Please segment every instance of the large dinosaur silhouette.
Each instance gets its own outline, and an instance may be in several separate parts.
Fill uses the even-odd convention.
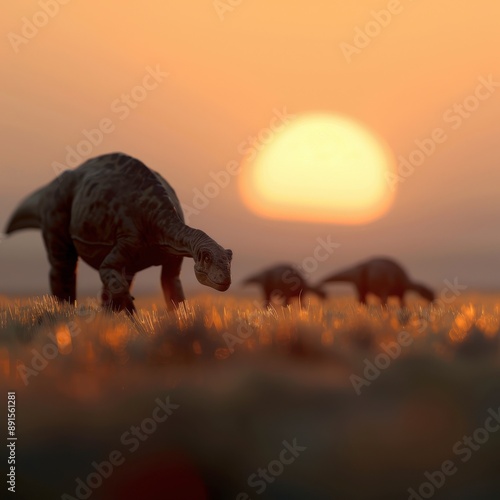
[[[264,294],[264,306],[269,306],[273,299],[286,305],[290,304],[291,299],[301,297],[304,293],[311,292],[323,299],[326,297],[325,292],[319,287],[310,286],[297,268],[288,264],[281,264],[269,268],[259,273],[246,278],[242,284],[249,284],[254,283],[258,284],[262,287]]]
[[[356,286],[360,303],[366,303],[366,297],[368,293],[372,293],[380,298],[383,305],[387,304],[387,300],[389,296],[396,296],[400,299],[401,308],[405,306],[404,296],[407,291],[412,290],[420,294],[422,297],[431,302],[434,300],[434,292],[425,285],[411,281],[407,274],[400,265],[393,260],[388,258],[373,258],[348,269],[338,272],[322,280],[320,285],[330,282],[351,282]]]
[[[230,267],[232,252],[224,249],[203,232],[185,225],[182,209],[174,191],[165,179],[138,160],[122,153],[113,153],[90,159],[74,170],[63,172],[60,176],[25,199],[13,214],[7,225],[6,233],[28,228],[41,228],[50,264],[50,283],[52,293],[59,299],[74,303],[76,296],[76,269],[78,256],[98,271],[103,285],[102,300],[104,305],[116,310],[134,311],[133,298],[130,294],[132,279],[137,272],[151,266],[161,265],[161,286],[168,307],[175,306],[185,299],[179,276],[183,257],[191,257],[195,260],[194,271],[199,282],[220,291],[228,290],[231,282]]]

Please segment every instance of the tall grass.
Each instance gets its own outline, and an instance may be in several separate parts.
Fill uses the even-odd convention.
[[[378,349],[383,342],[395,341],[401,331],[409,332],[414,342],[408,354],[418,352],[449,359],[459,356],[488,355],[498,354],[498,334],[500,330],[499,299],[493,298],[479,304],[465,298],[447,309],[417,305],[403,310],[395,306],[384,308],[376,305],[362,306],[345,297],[324,303],[308,301],[301,309],[297,304],[287,307],[259,308],[251,301],[232,297],[216,300],[204,297],[186,303],[174,311],[167,311],[162,304],[140,309],[134,317],[121,313],[103,312],[94,300],[74,307],[59,303],[49,296],[0,305],[0,359],[5,374],[15,371],[9,364],[27,360],[33,351],[51,343],[56,344],[59,355],[54,359],[52,371],[77,370],[101,364],[111,365],[138,364],[142,367],[163,364],[168,365],[201,360],[224,360],[233,356],[252,356],[256,359],[263,354],[344,359],[347,363]]]
[[[174,311],[167,311],[160,301],[140,308],[135,317],[101,311],[98,304],[89,300],[70,308],[46,297],[0,303],[0,365],[5,387],[18,393],[18,425],[25,444],[20,457],[21,489],[28,498],[59,498],[66,492],[74,495],[76,477],[86,478],[93,460],[102,460],[114,449],[120,449],[120,436],[132,425],[151,415],[155,399],[167,395],[181,407],[116,472],[91,494],[94,499],[132,498],[137,484],[148,485],[141,498],[157,498],[159,490],[169,498],[235,498],[243,491],[251,498],[291,499],[362,498],[408,498],[407,488],[417,488],[425,479],[424,472],[438,469],[444,460],[454,459],[460,468],[436,494],[436,498],[495,498],[500,490],[495,457],[500,449],[500,435],[493,434],[468,463],[461,463],[453,453],[453,444],[482,424],[489,408],[500,408],[499,334],[500,330],[500,296],[468,295],[445,307],[428,307],[418,302],[403,310],[396,307],[361,306],[348,297],[268,309],[258,308],[253,301],[229,296],[218,298],[198,297]],[[248,483],[248,476],[280,454],[282,440],[296,439],[308,449],[259,495]],[[364,378],[366,367],[399,339],[403,331],[410,340],[377,376],[356,390],[353,376]]]

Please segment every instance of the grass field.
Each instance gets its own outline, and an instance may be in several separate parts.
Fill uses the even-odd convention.
[[[48,297],[0,301],[0,370],[2,374],[2,411],[6,411],[7,391],[16,391],[16,498],[37,499],[237,499],[315,500],[330,499],[500,499],[499,455],[500,451],[500,295],[467,294],[444,306],[428,307],[415,301],[406,309],[359,306],[348,296],[265,311],[256,301],[228,296],[195,298],[175,312],[166,312],[161,302],[140,302],[137,317],[101,312],[96,302],[84,302],[74,308],[57,304]]]

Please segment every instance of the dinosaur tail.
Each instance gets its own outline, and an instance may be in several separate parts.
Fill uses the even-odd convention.
[[[407,288],[416,292],[422,296],[425,299],[430,302],[433,302],[435,299],[435,295],[433,290],[426,286],[420,283],[410,282]]]
[[[261,283],[262,279],[262,275],[260,272],[259,274],[253,275],[248,277],[241,282],[242,285],[245,285],[255,283]]]
[[[23,201],[17,208],[10,218],[6,227],[5,233],[9,234],[16,231],[29,228],[41,229],[41,222],[39,214],[39,203],[43,190],[43,188],[36,191],[26,198]]]
[[[359,267],[353,267],[339,272],[332,275],[324,279],[320,282],[320,286],[321,285],[328,282],[356,282],[359,280],[360,272],[361,271]]]

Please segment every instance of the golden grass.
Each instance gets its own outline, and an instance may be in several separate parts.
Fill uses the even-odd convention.
[[[282,448],[282,441],[295,439],[308,449],[271,484],[263,498],[282,499],[408,499],[407,489],[425,481],[424,472],[437,470],[445,460],[454,460],[460,472],[446,480],[443,498],[499,498],[498,463],[500,432],[492,435],[466,465],[452,450],[456,442],[483,425],[489,410],[500,409],[500,295],[463,295],[446,307],[429,307],[416,301],[403,311],[397,307],[361,306],[348,296],[284,308],[262,309],[257,301],[224,295],[194,298],[175,311],[166,311],[162,302],[138,302],[137,316],[101,312],[96,301],[83,301],[75,307],[58,304],[49,297],[2,301],[0,307],[0,386],[18,393],[18,426],[23,438],[22,467],[26,498],[51,499],[75,493],[75,477],[85,478],[92,470],[90,462],[103,460],[116,448],[125,454],[126,462],[92,494],[92,499],[126,498],[136,487],[142,498],[189,498],[196,500],[236,498],[245,491],[251,499],[260,497],[247,483],[249,475],[275,458]],[[150,417],[157,398],[168,396],[181,407],[133,455],[119,440],[124,431]],[[373,363],[387,345],[394,346],[403,330],[412,342],[357,394],[352,375],[363,377],[367,362]],[[191,493],[194,480],[204,493]],[[154,493],[145,494],[146,483]]]
[[[129,366],[134,364],[142,367],[164,365],[167,369],[174,364],[191,363],[197,360],[221,362],[234,356],[258,359],[264,355],[288,356],[295,358],[333,359],[348,364],[379,350],[382,343],[394,342],[401,331],[409,332],[413,341],[411,348],[405,350],[402,356],[420,353],[449,360],[458,356],[497,355],[500,326],[500,296],[482,297],[481,303],[476,296],[465,296],[445,308],[427,307],[417,303],[404,311],[395,306],[384,308],[377,305],[361,306],[349,298],[333,298],[326,302],[306,302],[301,309],[296,303],[288,307],[260,308],[256,301],[226,296],[219,298],[200,297],[186,302],[174,311],[167,311],[161,303],[151,303],[150,308],[139,308],[135,318],[122,313],[103,312],[94,300],[73,307],[58,303],[49,296],[0,303],[0,370],[19,379],[18,364],[29,366],[35,350],[43,355],[43,348],[52,353],[52,344],[58,351],[50,360],[48,372],[56,376],[61,372],[83,370],[93,367]]]

